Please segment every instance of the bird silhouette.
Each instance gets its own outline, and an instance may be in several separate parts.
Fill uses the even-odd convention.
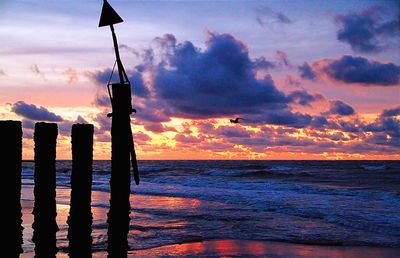
[[[239,123],[239,120],[243,120],[243,118],[237,117],[234,119],[230,119],[230,122],[233,123]]]

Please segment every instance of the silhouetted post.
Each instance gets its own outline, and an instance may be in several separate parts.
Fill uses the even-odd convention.
[[[112,113],[108,115],[112,120],[112,126],[111,130],[112,144],[111,178],[110,183],[111,196],[110,201],[110,209],[108,215],[108,245],[107,249],[110,257],[126,257],[129,248],[127,238],[129,230],[130,218],[130,175],[130,166],[132,161],[135,182],[139,185],[139,175],[132,135],[130,115],[136,111],[132,108],[131,101],[131,86],[127,75],[122,64],[119,53],[117,40],[113,25],[122,22],[122,19],[109,4],[106,0],[104,0],[99,26],[110,26],[111,29],[119,77],[119,83],[113,83],[111,91],[109,90],[110,83],[107,85],[112,106]]]
[[[34,141],[35,143],[35,155],[34,153],[35,166],[34,183],[35,181],[34,192],[35,200],[33,212],[34,216],[34,221],[32,227],[34,230],[32,239],[35,244],[35,253],[37,257],[54,257],[57,252],[56,241],[56,232],[58,231],[58,227],[56,221],[56,164],[55,166],[56,156],[57,124],[51,123],[41,123],[35,123]]]
[[[69,246],[69,257],[91,257],[92,239],[91,235],[92,229],[91,197],[93,158],[93,125],[87,124],[74,124],[72,127],[72,163],[71,186],[70,213],[67,222],[69,226],[68,232]]]
[[[17,257],[22,251],[21,246],[23,242],[22,235],[23,227],[21,226],[22,218],[20,198],[21,194],[21,172],[22,150],[22,129],[20,121],[0,121],[0,163],[3,168],[1,175],[2,177],[1,182],[4,184],[3,189],[8,189],[8,192],[3,194],[4,205],[1,212],[4,217],[2,229],[4,248],[2,248],[2,253],[5,254],[10,255],[10,257]]]
[[[119,257],[125,256],[128,249],[127,237],[129,230],[130,218],[129,216],[131,207],[129,199],[130,195],[130,143],[126,136],[130,133],[130,119],[129,115],[121,104],[127,102],[123,102],[123,98],[127,95],[124,92],[125,88],[120,85],[113,85],[113,114],[111,134],[112,136],[112,155],[110,189],[111,187],[110,209],[108,215],[108,221],[109,225],[108,230],[108,249],[110,256]]]

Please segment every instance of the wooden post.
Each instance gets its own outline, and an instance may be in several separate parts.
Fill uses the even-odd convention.
[[[130,174],[130,157],[132,145],[131,138],[130,118],[131,108],[131,100],[129,84],[112,84],[113,99],[112,104],[113,109],[111,134],[112,138],[112,150],[111,173],[110,188],[111,192],[110,203],[110,209],[108,215],[108,245],[107,249],[110,257],[126,257],[129,249],[127,238],[129,230],[130,218],[130,183],[131,179]]]
[[[54,257],[57,252],[56,241],[56,232],[59,230],[56,222],[56,165],[56,156],[57,124],[40,122],[35,124],[34,143],[35,141],[35,155],[34,153],[35,166],[34,183],[35,181],[34,192],[35,200],[33,212],[34,216],[34,221],[32,227],[34,230],[32,239],[35,244],[35,253],[37,257]]]
[[[70,213],[67,222],[69,226],[68,232],[69,246],[69,255],[72,257],[91,257],[92,239],[91,235],[92,229],[91,196],[93,161],[93,125],[87,124],[74,124],[72,127],[72,136],[71,140],[72,146],[72,163],[71,186]]]
[[[2,174],[2,181],[4,185],[2,188],[2,195],[5,202],[2,208],[3,220],[4,225],[2,235],[4,236],[3,240],[4,243],[2,252],[13,257],[18,257],[18,254],[22,253],[22,249],[21,246],[23,242],[22,235],[23,227],[21,226],[22,220],[22,216],[20,199],[21,193],[21,173],[22,151],[22,129],[20,121],[0,121],[0,163],[4,171]],[[7,189],[7,193],[3,193],[3,189]]]

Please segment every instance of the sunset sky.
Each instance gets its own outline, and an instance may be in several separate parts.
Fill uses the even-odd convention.
[[[400,1],[321,1],[148,1],[108,0],[125,22],[115,25],[123,63],[132,83],[133,105],[138,111],[131,119],[138,159],[400,159]],[[33,159],[33,128],[36,121],[58,122],[59,126],[57,159],[70,159],[70,130],[73,123],[93,123],[95,127],[95,159],[110,159],[110,119],[105,116],[111,109],[106,90],[106,85],[115,60],[110,30],[106,27],[97,28],[103,0],[78,1],[74,0],[0,0],[0,120],[22,120],[24,136],[23,158]],[[243,117],[243,123],[231,124],[228,119]]]

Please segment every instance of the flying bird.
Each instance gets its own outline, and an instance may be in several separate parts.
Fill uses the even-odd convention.
[[[239,120],[243,120],[243,118],[237,117],[234,119],[230,119],[230,122],[233,123],[239,123]]]

